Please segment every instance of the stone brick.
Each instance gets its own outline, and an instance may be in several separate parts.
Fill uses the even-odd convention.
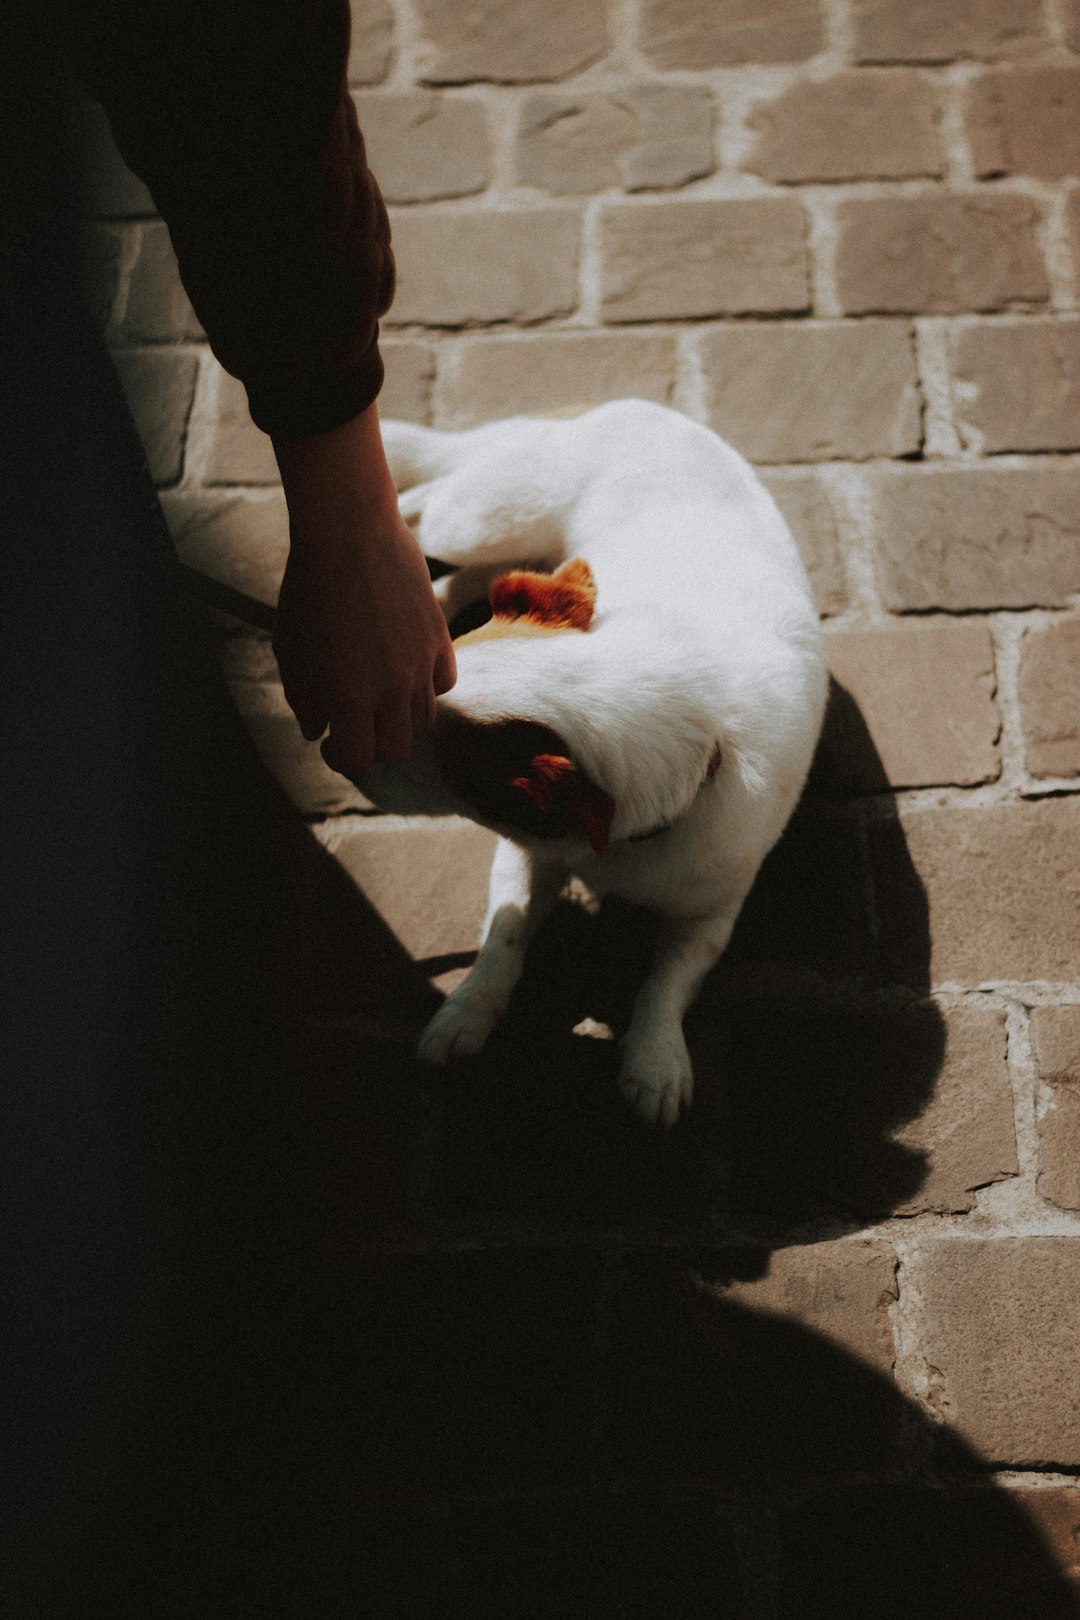
[[[198,355],[156,350],[125,350],[115,354],[114,359],[122,386],[145,449],[152,477],[159,486],[175,483],[181,475],[187,426],[193,398],[198,368]]]
[[[255,426],[248,411],[246,390],[240,381],[217,367],[216,388],[210,430],[212,438],[204,469],[204,481],[209,484],[273,484],[280,480],[270,437]]]
[[[496,840],[495,835],[469,822],[448,818],[410,824],[393,817],[377,817],[327,825],[318,830],[324,843],[413,959],[422,964],[437,964],[440,959],[477,950],[486,903],[489,873]]]
[[[1058,1493],[998,1489],[991,1485],[964,1487],[862,1480],[782,1507],[779,1517],[779,1551],[777,1620],[830,1620],[841,1614],[885,1620],[1035,1620],[1074,1620],[1076,1605],[1068,1584],[1039,1528],[1044,1528],[1038,1511],[1029,1509],[1027,1498]],[[1063,1513],[1058,1533],[1065,1535]],[[968,1467],[976,1461],[965,1452]]]
[[[891,1371],[896,1357],[889,1310],[897,1297],[896,1258],[892,1250],[877,1242],[839,1240],[780,1249],[772,1256],[764,1277],[730,1284],[726,1294],[732,1300],[751,1309],[790,1318],[845,1347],[865,1363],[887,1373]]]
[[[1071,619],[1029,631],[1024,637],[1020,681],[1020,695],[1025,737],[1025,764],[1032,776],[1080,776],[1080,620]]]
[[[461,83],[479,79],[513,84],[558,79],[581,69],[605,54],[608,44],[605,0],[550,0],[542,7],[523,8],[514,0],[492,0],[480,7],[471,0],[416,0],[426,50],[419,75],[427,83]]]
[[[984,452],[1080,449],[1080,318],[1056,318],[968,324],[953,336],[952,352],[957,424],[962,435],[973,434],[976,446]]]
[[[1074,1599],[1080,1601],[1080,1488],[1074,1485],[1014,1486],[1009,1493],[1010,1498],[1019,1505],[1038,1528],[1058,1565]]]
[[[884,961],[895,983],[958,983],[975,986],[988,981],[1074,981],[1080,971],[1080,869],[1075,856],[1080,833],[1080,798],[1065,797],[970,808],[944,808],[905,812],[898,821],[881,821],[870,829]],[[929,963],[917,937],[928,917]]]
[[[351,35],[348,65],[348,81],[350,85],[363,85],[381,82],[386,77],[390,63],[393,40],[393,12],[389,0],[351,0]]]
[[[937,91],[919,72],[897,69],[870,73],[859,71],[839,74],[827,79],[797,82],[768,103],[757,104],[750,116],[749,127],[757,138],[745,166],[771,180],[782,182],[835,181],[858,179],[898,179],[942,175],[943,163],[938,131]]]
[[[380,343],[385,369],[384,385],[379,397],[379,412],[382,417],[425,423],[430,423],[432,411],[432,393],[436,369],[435,350],[424,344],[383,338]]]
[[[951,0],[944,5],[938,0],[854,0],[855,53],[858,60],[865,62],[907,61],[942,62],[961,57],[992,59],[1023,54],[1045,43],[1041,0]]]
[[[163,222],[153,221],[140,226],[137,253],[131,272],[119,337],[121,342],[148,343],[201,338],[204,334],[181,282],[168,230]]]
[[[805,61],[822,47],[824,40],[820,7],[816,0],[728,0],[723,6],[701,5],[700,0],[646,0],[641,21],[641,48],[656,68],[697,69],[757,62]]]
[[[1076,1466],[1080,1461],[1080,1375],[1075,1350],[1080,1327],[1080,1239],[1063,1237],[1002,1238],[979,1241],[948,1240],[928,1246],[918,1265],[917,1283],[924,1305],[924,1351],[935,1384],[935,1403],[945,1420],[989,1462],[1010,1466]]]
[[[1040,1081],[1053,1092],[1038,1123],[1043,1157],[1038,1186],[1041,1195],[1060,1208],[1080,1209],[1080,1005],[1034,1008],[1032,1015],[1032,1036]]]
[[[615,322],[742,313],[796,313],[808,308],[810,294],[804,216],[794,197],[738,200],[710,200],[606,205],[599,213],[603,317]]]
[[[1069,49],[1075,53],[1080,53],[1080,0],[1064,0],[1065,41]]]
[[[847,601],[842,548],[835,514],[827,492],[814,472],[783,469],[765,471],[763,480],[776,502],[795,539],[807,570],[818,610],[825,617],[842,611]]]
[[[1044,67],[991,73],[974,81],[968,88],[966,106],[967,129],[976,173],[979,177],[1021,173],[1049,178],[1070,177],[1080,173],[1080,67]]]
[[[791,462],[909,455],[921,445],[920,399],[911,335],[906,323],[869,321],[860,323],[728,325],[703,334],[698,342],[706,380],[710,424],[754,462]]]
[[[308,742],[303,736],[276,677],[275,660],[275,678],[256,681],[234,679],[230,682],[233,697],[249,735],[262,761],[300,811],[307,816],[335,816],[343,812],[367,807],[367,800],[351,783],[328,767],[322,758],[319,742]]]
[[[180,560],[222,582],[270,605],[275,604],[289,548],[288,513],[280,488],[257,493],[177,492],[164,498],[163,506]]]
[[[1065,220],[1068,237],[1072,247],[1072,253],[1078,287],[1080,284],[1080,190],[1072,190],[1065,199]]]
[[[950,784],[966,786],[994,779],[1000,774],[999,738],[1000,720],[993,698],[996,684],[993,649],[988,629],[982,624],[892,624],[864,630],[833,629],[825,643],[830,672],[847,697],[830,703],[815,769],[815,780],[843,793]]]
[[[356,99],[371,168],[388,203],[406,203],[464,195],[484,190],[490,177],[486,111],[480,101],[470,97],[451,97],[420,89],[408,91],[367,94]]]
[[[79,276],[83,295],[100,330],[106,331],[115,308],[122,278],[128,232],[124,227],[105,224],[84,224],[79,233]]]
[[[1080,587],[1080,467],[1049,463],[1039,469],[970,467],[913,469],[883,468],[864,474],[872,510],[881,589],[887,607],[901,611],[985,609],[1064,605]]]
[[[508,211],[464,210],[411,210],[394,214],[393,229],[399,279],[397,293],[386,323],[425,323],[437,327],[499,321],[535,321],[571,312],[577,304],[580,219],[576,209],[555,207]]]
[[[712,102],[706,90],[679,85],[640,84],[606,92],[537,92],[524,102],[517,137],[517,163],[520,180],[556,193],[593,192],[620,185],[628,191],[673,188],[713,171]]]
[[[463,342],[443,364],[439,393],[441,424],[456,428],[519,413],[538,415],[601,404],[613,398],[640,397],[667,404],[674,386],[676,355],[674,334],[657,332],[607,332],[603,333],[558,333],[517,337],[476,337]]]
[[[86,216],[92,218],[135,218],[155,215],[156,209],[148,188],[125,164],[116,147],[106,115],[98,103],[80,94],[72,103],[68,132],[69,150],[80,210]]]
[[[1044,304],[1049,296],[1045,270],[1036,239],[1038,207],[1029,197],[995,194],[991,195],[943,195],[849,200],[838,205],[837,283],[842,309],[847,313],[948,313],[1002,309],[1018,303]]]

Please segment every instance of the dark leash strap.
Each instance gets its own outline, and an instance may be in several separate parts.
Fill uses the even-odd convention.
[[[183,562],[178,562],[182,580],[192,595],[206,606],[226,612],[249,626],[272,634],[275,628],[276,608],[234,587],[228,585]]]

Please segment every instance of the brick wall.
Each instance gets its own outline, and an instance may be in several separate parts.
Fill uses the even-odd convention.
[[[351,71],[373,165],[391,205],[401,287],[385,328],[385,412],[448,427],[644,394],[712,425],[761,466],[805,553],[826,625],[834,697],[810,793],[753,895],[730,952],[691,1020],[700,1101],[669,1142],[644,1142],[611,1098],[610,1030],[626,1012],[626,951],[639,963],[647,942],[633,919],[564,914],[540,943],[512,1025],[472,1069],[444,1088],[413,1071],[408,1041],[475,944],[491,840],[477,830],[376,818],[300,737],[283,703],[267,642],[221,622],[225,665],[258,744],[361,894],[380,966],[352,973],[356,919],[298,881],[298,926],[321,936],[308,1025],[360,1166],[342,1164],[343,1263],[393,1340],[414,1347],[362,1422],[433,1546],[449,1535],[463,1582],[483,1529],[525,1558],[491,1577],[509,1604],[529,1547],[574,1523],[609,1523],[617,1499],[627,1555],[667,1538],[713,1614],[816,1615],[814,1594],[866,1593],[866,1614],[1048,1614],[1009,1509],[1019,1503],[1063,1568],[1080,1570],[1080,1219],[1080,5],[1074,0],[545,0],[360,0]],[[79,140],[95,160],[87,197],[88,278],[184,557],[271,597],[286,547],[286,519],[267,444],[247,420],[241,388],[214,363],[179,285],[164,228],[87,108]],[[879,1562],[909,1563],[920,1544],[936,1570],[961,1546],[959,1584],[907,1607],[873,1583]],[[1035,1607],[1007,1606],[1020,1570]],[[355,1085],[358,1050],[379,1083]]]

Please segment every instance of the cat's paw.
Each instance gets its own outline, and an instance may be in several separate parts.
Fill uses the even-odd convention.
[[[459,1057],[474,1055],[482,1049],[497,1021],[497,1014],[474,997],[452,995],[432,1018],[419,1036],[417,1055],[422,1062],[432,1065],[444,1065]]]
[[[676,1123],[682,1111],[689,1107],[693,1093],[693,1074],[691,1060],[681,1029],[676,1027],[645,1033],[630,1032],[625,1039],[618,1086],[629,1105],[647,1123],[669,1128]]]

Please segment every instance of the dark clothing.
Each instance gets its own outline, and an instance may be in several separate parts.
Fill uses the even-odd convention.
[[[139,0],[66,0],[66,46],[73,72],[107,112],[118,146],[131,168],[144,180],[169,228],[185,286],[218,360],[246,384],[252,417],[267,433],[286,438],[323,430],[351,419],[375,399],[383,378],[376,324],[394,296],[394,269],[386,210],[371,172],[346,79],[350,22],[349,0],[187,0],[182,4]]]

